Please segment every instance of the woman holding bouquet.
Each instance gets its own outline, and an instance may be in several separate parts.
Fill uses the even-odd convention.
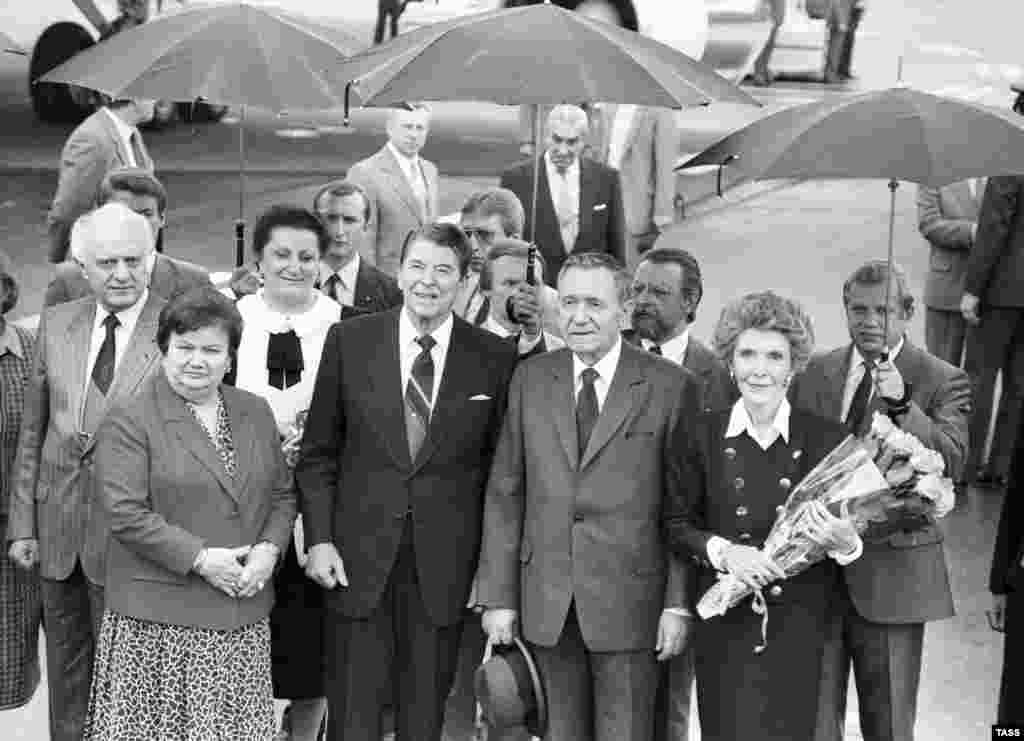
[[[742,395],[730,410],[702,415],[696,424],[694,456],[704,479],[688,501],[674,503],[666,517],[667,536],[672,549],[699,562],[698,594],[703,594],[721,574],[730,574],[759,593],[756,606],[767,614],[757,614],[749,597],[724,614],[701,622],[696,642],[698,699],[703,739],[726,741],[756,738],[766,741],[811,741],[814,736],[824,644],[840,572],[828,559],[785,581],[782,569],[759,550],[774,522],[777,507],[785,503],[790,489],[843,439],[841,425],[791,408],[785,396],[794,374],[804,368],[812,351],[813,335],[810,319],[796,303],[768,291],[745,296],[724,308],[714,334],[715,351],[727,363]],[[860,541],[852,526],[830,515],[822,506],[812,505],[807,535],[839,559],[855,559],[860,553]]]
[[[317,217],[304,209],[288,206],[273,206],[262,215],[254,230],[253,249],[263,281],[262,289],[237,301],[237,307],[245,323],[238,352],[236,386],[265,397],[273,411],[287,460],[293,467],[301,438],[302,418],[310,404],[322,350],[329,328],[341,318],[341,306],[313,287],[319,273],[319,262],[329,243],[328,234]],[[277,600],[271,615],[274,696],[292,701],[288,714],[291,741],[312,741],[317,738],[326,707],[322,664],[324,656],[321,642],[322,590],[305,576],[300,560],[304,560],[293,541],[283,556],[282,565],[275,577]],[[296,534],[301,533],[301,524],[296,525]]]

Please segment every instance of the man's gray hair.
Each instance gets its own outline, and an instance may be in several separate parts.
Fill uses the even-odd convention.
[[[574,131],[584,136],[589,130],[589,120],[585,111],[578,106],[569,104],[561,104],[554,107],[549,114],[547,118],[547,131],[550,132],[553,126],[557,123],[564,123],[572,127]]]
[[[141,229],[146,236],[147,254],[155,250],[155,237],[147,219],[136,213],[120,202],[110,202],[79,217],[73,224],[70,235],[70,257],[78,263],[83,263],[94,247],[104,241],[109,235],[118,233],[126,229]]]

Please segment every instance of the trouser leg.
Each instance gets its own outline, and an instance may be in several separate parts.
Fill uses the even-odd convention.
[[[966,333],[966,323],[959,311],[927,308],[925,318],[925,331],[926,347],[928,352],[955,366],[960,367],[963,359],[963,352]]]
[[[655,741],[687,741],[690,723],[695,666],[695,648],[691,644],[682,654],[660,665],[660,680],[656,696],[654,737]]]
[[[653,650],[624,652],[593,652],[589,654],[593,688],[594,741],[620,741],[624,739],[651,740],[654,730],[654,708],[659,669]]]
[[[593,690],[589,660],[575,614],[575,609],[571,607],[564,627],[557,643],[552,647],[533,646],[533,650],[546,686],[549,712],[548,738],[554,741],[594,741],[594,717]]]

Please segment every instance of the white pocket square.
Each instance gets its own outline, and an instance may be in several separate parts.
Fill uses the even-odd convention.
[[[602,203],[594,206],[593,210],[595,211],[599,211],[604,210],[608,207],[606,203]]]
[[[473,401],[482,401],[491,400],[491,396],[484,394],[478,394],[473,396],[468,400]]]

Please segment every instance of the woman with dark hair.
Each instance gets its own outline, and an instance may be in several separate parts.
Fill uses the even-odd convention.
[[[0,558],[0,656],[5,657],[0,669],[0,710],[17,708],[27,703],[32,697],[40,679],[38,647],[42,608],[39,575],[38,570],[28,571],[20,568],[4,553]],[[14,278],[0,265],[0,443],[0,533],[6,532],[10,482],[24,409],[25,391],[35,349],[35,340],[32,332],[7,322],[6,315],[17,303],[19,291]]]
[[[292,477],[284,459],[273,415],[265,399],[221,383],[235,361],[243,324],[232,301],[211,288],[199,288],[182,295],[162,308],[156,338],[163,357],[162,370],[131,400],[112,410],[96,434],[94,486],[110,528],[106,580],[106,608],[96,655],[92,690],[84,735],[85,741],[125,741],[137,738],[172,740],[271,741],[275,734],[271,674],[269,613],[274,600],[273,571],[290,538],[296,506]]]
[[[789,579],[760,549],[789,490],[844,437],[841,425],[790,407],[785,395],[794,374],[806,367],[814,343],[810,320],[797,303],[769,292],[746,295],[725,307],[714,333],[715,351],[733,374],[742,397],[730,409],[701,415],[695,424],[696,456],[705,481],[683,502],[675,502],[666,516],[669,545],[682,557],[699,561],[698,596],[708,589],[723,571],[763,594],[767,621],[753,610],[750,599],[700,624],[696,648],[696,673],[701,734],[706,741],[733,741],[752,737],[768,741],[812,741],[815,733],[820,682],[839,573],[832,560],[826,560]],[[845,564],[860,556],[862,545],[851,524],[831,516],[823,506],[814,508],[809,536],[829,550],[835,560]]]

